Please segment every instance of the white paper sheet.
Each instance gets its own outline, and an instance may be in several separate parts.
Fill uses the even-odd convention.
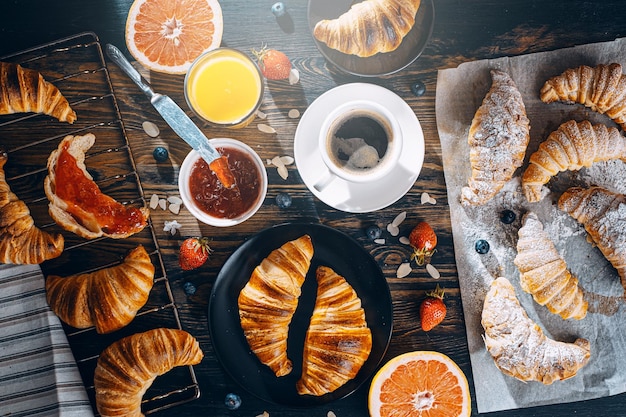
[[[456,258],[478,408],[479,413],[590,399],[626,392],[626,312],[621,297],[623,290],[617,273],[600,252],[586,241],[586,232],[576,221],[556,207],[556,202],[562,191],[573,185],[581,186],[598,185],[626,195],[626,164],[620,161],[601,163],[575,173],[561,173],[548,186],[551,191],[540,203],[527,203],[521,191],[520,178],[530,155],[547,136],[568,119],[583,120],[617,126],[606,116],[597,114],[581,105],[540,102],[539,91],[545,81],[571,67],[619,62],[626,68],[626,38],[610,42],[586,45],[549,52],[464,63],[457,68],[439,70],[436,94],[436,114],[450,208]],[[505,276],[512,282],[522,305],[550,338],[566,342],[582,337],[591,341],[591,357],[587,365],[573,378],[547,386],[537,382],[525,383],[504,375],[497,369],[482,340],[483,329],[480,320],[483,302],[490,283],[497,276]],[[502,69],[511,75],[522,95],[531,124],[531,138],[524,164],[500,193],[484,207],[465,208],[460,205],[460,191],[471,174],[467,137],[472,118],[491,85],[491,68]],[[589,312],[583,320],[562,320],[534,302],[531,295],[522,291],[519,284],[519,273],[513,262],[522,213],[531,210],[536,212],[572,273],[577,276],[589,302]],[[517,220],[508,226],[499,220],[500,212],[506,208],[516,212]],[[486,239],[492,247],[488,254],[480,255],[473,249],[477,239]]]

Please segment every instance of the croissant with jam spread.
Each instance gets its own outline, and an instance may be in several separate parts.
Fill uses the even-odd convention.
[[[49,202],[49,214],[63,228],[87,239],[92,239],[103,236],[119,239],[128,237],[142,230],[147,224],[149,213],[148,207],[129,207],[121,204],[108,195],[103,194],[87,170],[84,162],[85,158],[85,152],[93,146],[96,138],[92,133],[81,136],[66,136],[48,158],[48,173],[44,181],[44,189]]]
[[[4,167],[8,159],[6,152],[0,151],[0,262],[14,264],[39,264],[46,260],[58,257],[64,249],[64,237],[60,234],[51,234],[36,227],[27,205],[12,192],[5,176]]]
[[[76,119],[76,114],[71,108],[67,100],[57,88],[49,82],[37,71],[25,68],[15,63],[0,62],[0,114],[9,114],[23,112],[30,112],[47,114],[63,122],[73,123]]]
[[[321,20],[315,26],[313,32],[315,38],[329,47],[346,54],[350,54],[362,57],[367,57],[380,53],[390,52],[398,48],[406,34],[411,30],[415,23],[415,17],[420,4],[420,0],[366,0],[351,6],[349,10],[334,20]]]
[[[314,250],[310,236],[304,235],[297,239],[286,243],[274,250],[254,269],[249,280],[239,294],[238,303],[240,321],[244,334],[253,353],[278,376],[288,375],[293,369],[292,361],[287,357],[287,343],[289,327],[297,306],[303,284],[310,265]]]

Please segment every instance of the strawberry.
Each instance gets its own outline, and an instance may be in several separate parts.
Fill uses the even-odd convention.
[[[427,297],[422,302],[420,306],[420,314],[421,326],[424,331],[429,331],[442,322],[446,315],[447,309],[443,300],[444,296],[444,290],[437,285],[436,289],[434,291],[426,293]]]
[[[193,238],[188,238],[181,244],[179,254],[179,265],[184,270],[191,270],[199,267],[204,264],[207,260],[211,251],[211,249],[208,244],[209,240],[207,237],[191,237]]]
[[[264,46],[260,51],[252,50],[257,59],[261,71],[265,78],[269,80],[281,80],[289,78],[289,76],[292,66],[290,60],[284,53],[274,49],[268,49]]]
[[[410,258],[415,260],[418,266],[429,262],[432,255],[434,254],[437,243],[437,237],[431,226],[427,222],[421,221],[414,227],[409,236],[409,241],[414,251]]]

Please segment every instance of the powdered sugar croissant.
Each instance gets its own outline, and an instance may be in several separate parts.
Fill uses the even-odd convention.
[[[615,268],[620,276],[622,285],[626,292],[626,195],[615,193],[600,187],[583,188],[579,187],[572,187],[562,194],[558,202],[558,207],[583,225],[588,234],[588,239],[594,243],[606,258]]]
[[[485,331],[484,339],[487,350],[492,356],[497,367],[505,374],[523,381],[537,381],[547,385],[559,380],[563,380],[573,377],[588,362],[590,355],[590,341],[580,338],[573,343],[566,343],[553,340],[547,337],[536,323],[530,319],[516,297],[514,288],[506,278],[500,277],[493,281],[484,301],[481,323]]]
[[[66,323],[77,328],[87,328],[95,325],[97,333],[110,333],[123,327],[132,321],[141,307],[146,303],[153,284],[154,273],[155,269],[147,252],[141,245],[130,251],[121,264],[89,273],[85,273],[64,277],[52,275],[46,278],[46,295],[48,303],[57,316]]]
[[[522,164],[530,138],[529,132],[530,127],[522,97],[514,82],[508,74],[499,70],[491,70],[492,86],[484,98],[473,119],[469,130],[468,141],[470,152],[471,178],[468,179],[468,185],[461,190],[461,204],[466,205],[481,205],[492,199],[512,177],[516,169]]]
[[[360,299],[355,291],[345,279],[329,267],[321,266],[315,271],[318,285],[316,302],[305,338],[302,375],[296,385],[298,393],[320,396],[334,391],[355,377],[369,356],[372,345],[371,331],[368,327]]]
[[[45,80],[43,76],[37,71],[25,68],[15,63],[0,62],[0,114],[9,114],[21,112],[31,112],[47,114],[63,122],[73,123],[76,119],[76,114],[71,108],[67,100],[62,94],[57,87]]]
[[[539,149],[531,155],[528,166],[522,175],[522,186],[526,199],[530,202],[541,201],[542,186],[547,184],[549,180],[559,172],[570,170],[578,170],[584,167],[588,167],[597,162],[618,159],[626,162],[626,140],[617,129],[612,127],[608,128],[601,124],[592,125],[588,120],[578,122],[571,120],[564,123],[555,131],[550,134],[546,140],[539,145]]]
[[[95,396],[98,413],[103,417],[123,416],[128,417],[143,417],[141,410],[141,402],[144,394],[157,377],[166,373],[175,367],[189,365],[194,365],[200,363],[204,356],[197,340],[191,335],[183,330],[162,328],[155,329],[125,337],[113,343],[104,350],[98,359],[94,375]]]
[[[410,31],[415,23],[415,17],[420,4],[420,0],[366,0],[355,4],[346,12],[336,19],[319,21],[314,27],[313,32],[315,38],[329,47],[346,54],[350,54],[362,57],[367,57],[380,53],[390,52],[398,48],[406,34]]]
[[[551,78],[546,81],[540,92],[540,97],[543,102],[550,103],[558,101],[569,103],[579,103],[609,117],[626,130],[626,77],[622,73],[622,66],[616,62],[609,64],[601,64],[594,67],[584,65],[568,69],[561,74]]]
[[[572,318],[581,319],[586,316],[588,304],[584,299],[582,290],[578,285],[578,280],[567,269],[567,265],[558,252],[552,241],[544,229],[542,224],[535,213],[530,212],[524,215],[522,227],[518,230],[519,238],[517,244],[517,252],[514,262],[520,272],[520,282],[523,290],[533,295],[534,300],[541,305],[545,305],[551,313],[560,315],[564,319]]]
[[[27,205],[12,192],[5,176],[4,167],[8,159],[7,153],[0,151],[0,262],[15,264],[40,264],[46,260],[58,257],[64,249],[64,237],[60,234],[51,234],[40,229],[35,224]]]
[[[287,355],[287,341],[290,323],[297,307],[302,285],[308,271],[313,254],[313,247],[310,236],[304,235],[299,238],[288,242],[273,251],[254,269],[249,280],[239,294],[238,302],[240,321],[244,334],[253,353],[278,376],[285,376],[293,370],[292,362]]]

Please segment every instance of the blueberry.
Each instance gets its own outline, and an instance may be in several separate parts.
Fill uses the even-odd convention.
[[[225,398],[224,402],[226,407],[230,410],[234,410],[238,409],[241,405],[242,402],[240,397],[236,394],[232,393],[228,393]]]
[[[277,2],[272,5],[271,10],[275,17],[282,17],[286,12],[286,8],[283,2]]]
[[[366,230],[366,234],[370,239],[374,240],[380,238],[382,233],[381,229],[376,225],[370,225]]]
[[[476,252],[480,254],[484,254],[488,253],[490,249],[490,245],[489,244],[486,240],[480,239],[478,240],[477,240],[475,244],[475,248]]]
[[[195,294],[196,290],[196,288],[193,283],[189,282],[185,282],[183,288],[185,292],[188,296]]]
[[[424,95],[426,91],[426,87],[424,83],[423,82],[418,80],[413,84],[411,86],[411,91],[412,91],[414,95],[419,96],[417,97]]]
[[[292,203],[292,199],[290,195],[287,193],[278,193],[276,196],[275,200],[278,207],[282,209],[285,209],[290,207]]]
[[[516,218],[516,213],[510,210],[506,209],[500,213],[500,220],[505,224],[510,224],[514,222]]]
[[[164,162],[168,159],[169,155],[168,151],[166,148],[159,146],[154,149],[153,154],[154,159],[158,162]]]

